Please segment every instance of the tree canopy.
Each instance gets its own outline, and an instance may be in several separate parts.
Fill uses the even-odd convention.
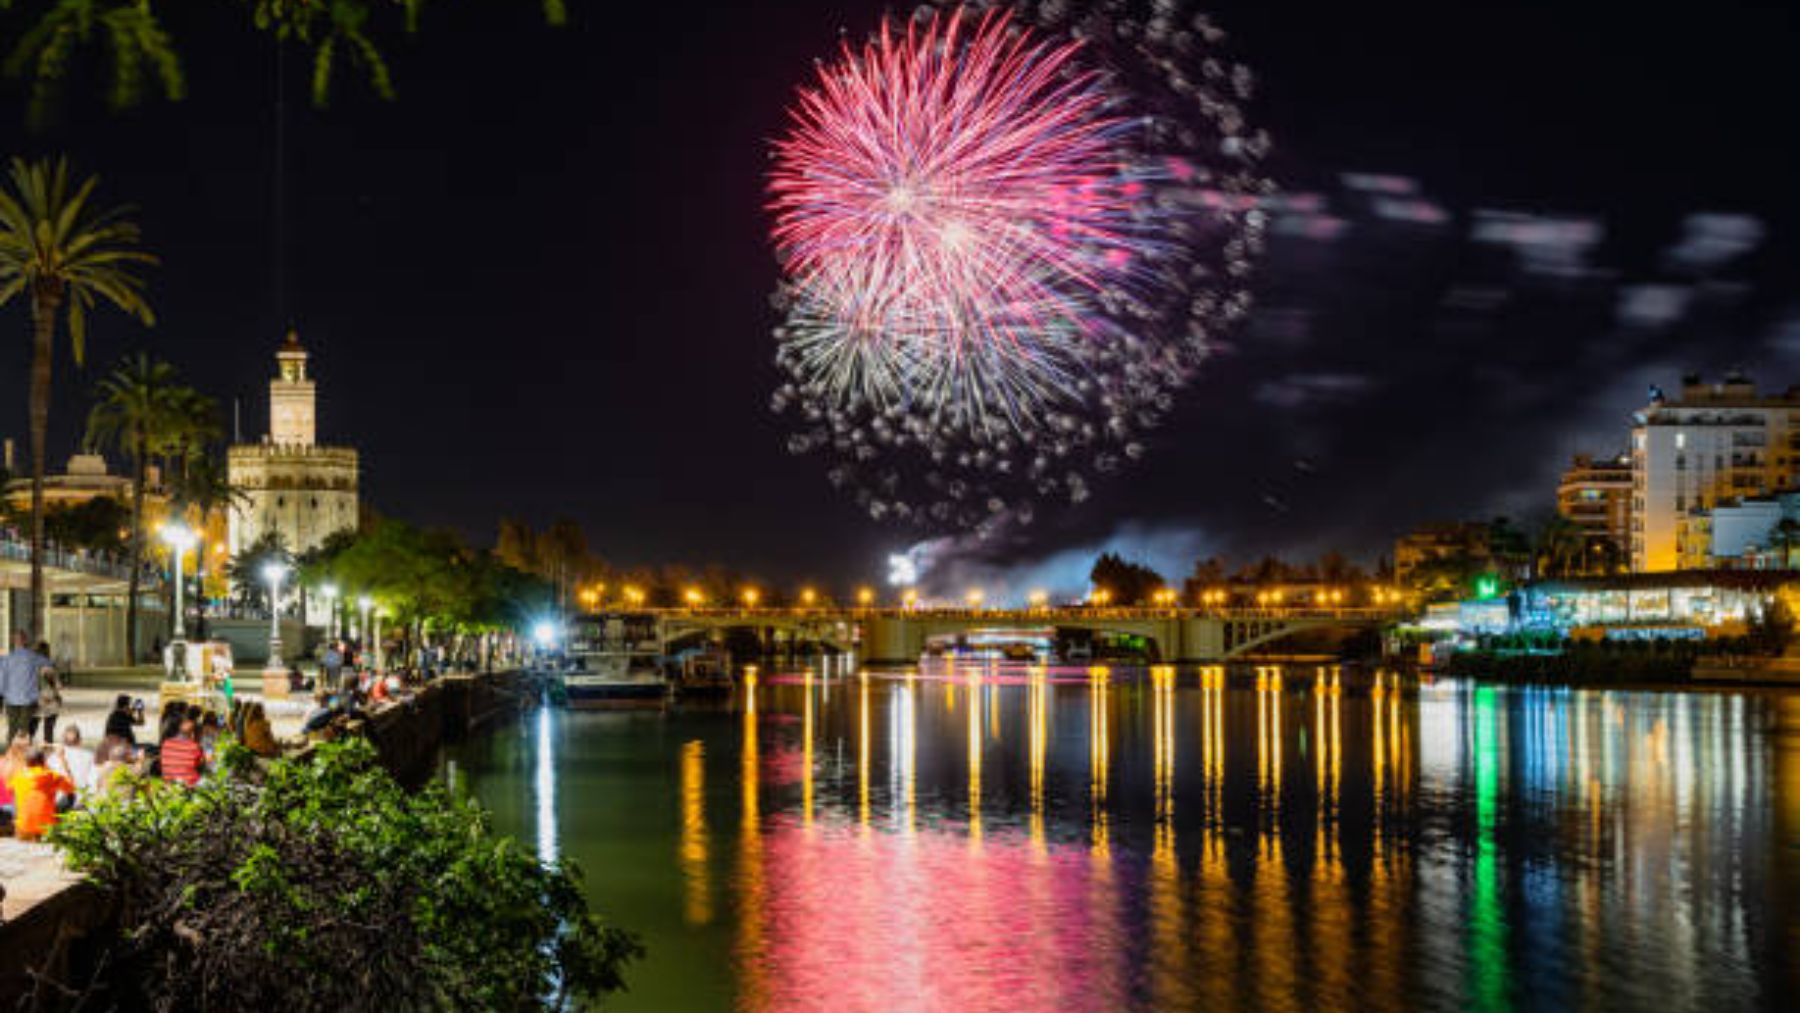
[[[1108,552],[1098,557],[1090,573],[1090,581],[1097,590],[1104,590],[1110,597],[1111,603],[1119,605],[1139,605],[1149,603],[1153,595],[1166,585],[1162,576],[1147,566],[1126,560],[1114,553]]]
[[[103,47],[109,62],[108,103],[117,109],[137,105],[151,90],[174,102],[188,93],[180,41],[161,16],[173,0],[0,0],[1,37],[16,39],[0,64],[8,76],[31,81],[30,120],[41,125],[48,117],[74,67],[77,51],[90,46]],[[311,96],[315,105],[326,106],[338,71],[347,63],[360,71],[373,91],[386,100],[397,97],[393,75],[384,52],[384,37],[417,31],[428,0],[182,0],[199,7],[203,2],[215,9],[214,18],[232,18],[252,30],[304,48],[311,55]],[[554,25],[566,21],[566,0],[541,0],[546,19]]]

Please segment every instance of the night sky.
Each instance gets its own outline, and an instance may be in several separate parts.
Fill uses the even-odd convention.
[[[323,439],[355,442],[363,454],[364,494],[380,511],[490,539],[500,515],[582,520],[598,552],[617,564],[721,562],[768,579],[858,580],[881,575],[883,558],[930,533],[873,524],[825,483],[821,459],[790,456],[767,400],[774,384],[763,171],[790,95],[845,30],[860,38],[886,8],[871,3],[571,4],[571,25],[547,29],[534,2],[439,0],[417,35],[388,41],[401,100],[385,104],[348,76],[325,111],[307,105],[305,60],[290,58],[286,241],[275,227],[274,43],[243,28],[230,4],[164,4],[187,58],[191,98],[113,113],[79,86],[51,131],[27,133],[19,84],[0,90],[0,154],[68,151],[83,169],[102,173],[104,199],[138,204],[148,244],[165,258],[152,280],[160,324],[149,332],[113,313],[97,320],[85,372],[60,361],[51,456],[57,467],[75,444],[91,383],[122,351],[153,348],[228,405],[239,397],[248,438],[264,433],[273,350],[290,319],[314,355]],[[1276,137],[1272,170],[1285,189],[1319,198],[1277,225],[1256,318],[1213,360],[1139,466],[994,544],[936,543],[939,581],[1045,559],[1073,571],[1108,543],[1179,573],[1198,552],[1307,554],[1334,545],[1371,561],[1407,526],[1428,519],[1545,512],[1569,452],[1622,450],[1626,414],[1685,369],[1751,368],[1768,388],[1800,380],[1800,159],[1790,135],[1800,12],[1779,5],[1301,4],[1262,1],[1210,5],[1263,83],[1257,115]],[[26,311],[0,309],[0,364],[16,393],[0,431],[25,437]],[[1405,199],[1386,201],[1348,173],[1379,175]]]

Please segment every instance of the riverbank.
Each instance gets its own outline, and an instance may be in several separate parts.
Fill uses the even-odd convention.
[[[1560,652],[1544,651],[1474,650],[1457,652],[1432,669],[1436,674],[1510,683],[1551,683],[1587,687],[1643,687],[1660,689],[1751,687],[1800,687],[1800,658],[1781,656],[1704,655],[1681,651],[1611,651],[1586,649]]]
[[[67,871],[55,847],[0,838],[0,884],[6,891],[0,914],[0,1005],[14,1003],[33,988],[29,969],[47,967],[62,980],[71,961],[78,966],[91,956],[93,934],[115,917],[110,900],[91,885]],[[382,766],[404,784],[417,784],[431,773],[434,756],[444,743],[458,741],[525,703],[530,682],[521,672],[442,676],[407,701],[385,705],[350,725],[350,733],[367,738],[375,747]],[[119,671],[93,680],[83,679],[65,698],[68,718],[81,723],[85,740],[96,715],[101,722],[117,693],[130,692],[153,704],[159,669]],[[277,736],[294,737],[301,720],[288,711],[306,706],[301,701],[267,701],[273,721],[280,714]],[[97,708],[89,697],[104,697],[104,706]],[[307,756],[310,745],[295,750],[293,755]],[[241,694],[244,699],[259,699],[259,694]],[[155,728],[154,711],[146,723]],[[152,686],[140,693],[146,678]],[[95,740],[101,725],[93,724]],[[80,702],[67,702],[77,693]]]

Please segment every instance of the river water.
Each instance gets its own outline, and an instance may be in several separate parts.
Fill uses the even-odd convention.
[[[651,711],[531,711],[495,733],[447,751],[444,767],[494,811],[497,829],[583,866],[595,906],[642,936],[650,952],[612,1009],[892,1010],[1261,1008],[1266,1009],[1781,1009],[1800,988],[1800,695],[1512,688],[1447,680],[1400,687],[1392,675],[1325,668],[1095,670],[947,664],[902,674],[825,669],[757,675],[729,701]]]

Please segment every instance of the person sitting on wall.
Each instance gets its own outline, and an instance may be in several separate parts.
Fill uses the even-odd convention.
[[[175,736],[179,731],[181,723],[187,719],[187,710],[185,704],[178,702],[171,702],[163,709],[159,723],[158,742],[159,746]]]
[[[197,784],[205,767],[205,756],[196,738],[196,725],[193,719],[184,716],[177,727],[176,734],[162,743],[159,760],[163,780],[190,786]]]
[[[273,758],[279,755],[280,750],[270,722],[263,706],[260,702],[253,702],[248,707],[243,720],[242,741],[243,745],[258,756],[266,758]]]
[[[67,776],[75,786],[78,794],[90,791],[95,785],[96,754],[83,746],[79,726],[71,725],[64,730],[61,745],[57,748],[54,766]]]
[[[205,711],[202,716],[198,725],[198,741],[209,764],[215,759],[218,742],[224,735],[224,724],[219,715],[212,711]]]
[[[76,786],[64,774],[48,769],[46,751],[42,746],[32,748],[27,754],[25,769],[11,777],[7,783],[15,798],[15,836],[23,840],[38,840],[45,830],[57,822],[57,803],[59,793],[73,794]]]
[[[104,737],[116,738],[135,747],[136,743],[134,727],[144,722],[144,710],[141,702],[135,703],[129,694],[120,694],[116,697],[114,709],[108,714],[104,728]]]
[[[319,734],[327,730],[339,713],[335,698],[321,688],[314,696],[315,707],[304,719],[301,729],[302,734],[307,735]]]

